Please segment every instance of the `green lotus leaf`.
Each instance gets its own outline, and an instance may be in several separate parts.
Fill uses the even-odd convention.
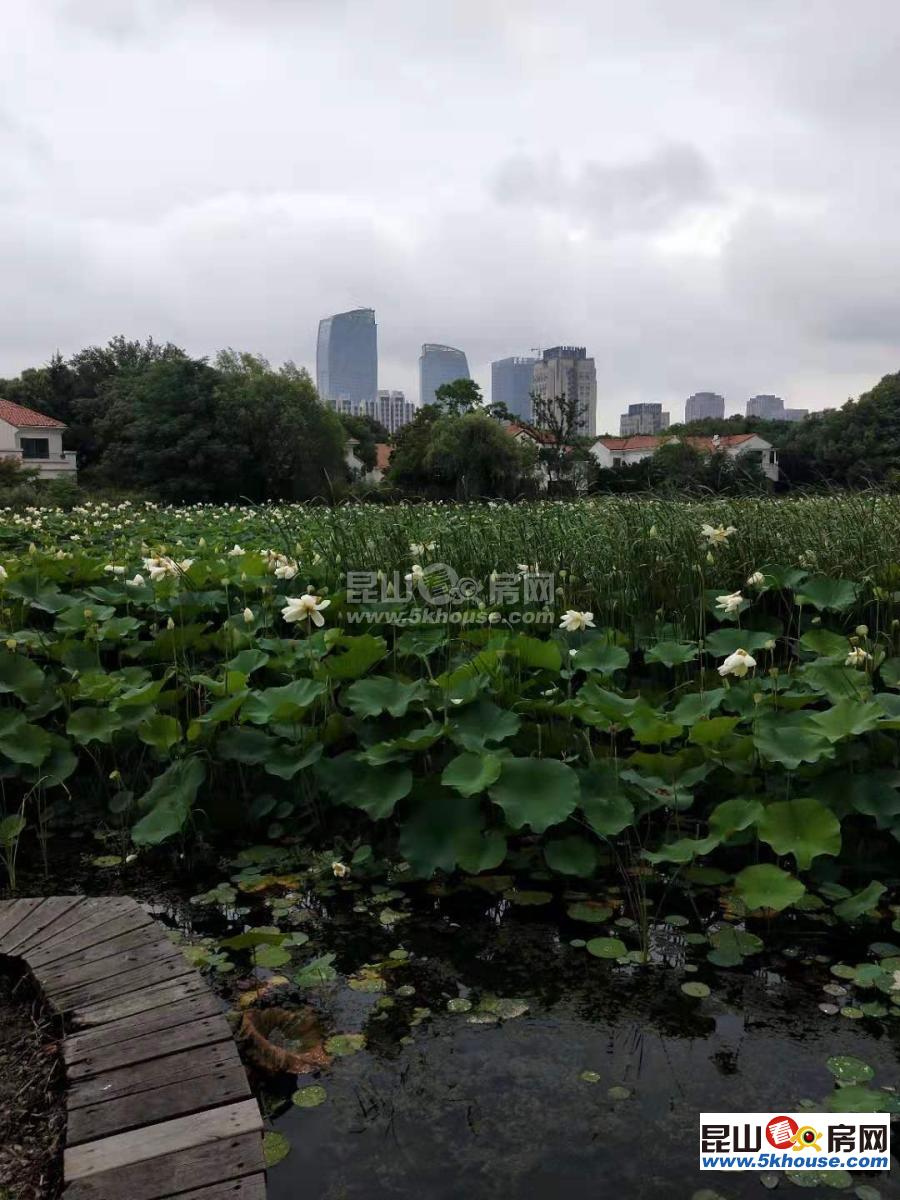
[[[761,864],[745,868],[735,876],[735,889],[737,894],[749,910],[766,909],[780,911],[795,903],[805,892],[805,887],[800,881],[786,872],[771,864]]]
[[[504,758],[500,777],[489,790],[490,798],[503,810],[509,824],[516,830],[528,826],[538,834],[563,821],[574,811],[579,801],[579,780],[574,770],[564,763],[551,759],[519,758]]]
[[[548,842],[544,848],[544,856],[548,866],[553,870],[563,874],[585,877],[592,875],[597,865],[597,854],[594,844],[580,836],[575,835]]]
[[[837,855],[841,848],[841,825],[832,811],[813,798],[801,798],[796,800],[775,802],[765,808],[757,823],[758,835],[780,855],[793,854],[799,870],[808,869],[813,859],[821,855]]]
[[[499,778],[503,761],[494,754],[484,752],[480,753],[464,752],[449,762],[442,773],[441,781],[445,786],[453,788],[465,796],[472,796],[484,791]]]

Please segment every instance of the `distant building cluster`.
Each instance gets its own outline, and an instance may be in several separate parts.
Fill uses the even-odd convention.
[[[374,417],[393,434],[414,419],[419,406],[405,398],[403,391],[378,389],[377,329],[374,309],[361,308],[323,318],[318,327],[316,372],[318,391],[322,401],[339,412]],[[597,436],[597,384],[595,362],[583,346],[559,345],[530,356],[512,356],[491,362],[491,402],[504,405],[514,419],[535,424],[534,397],[550,400],[562,398],[577,404],[579,432],[588,438]],[[440,386],[472,377],[464,350],[440,343],[423,343],[418,361],[419,405],[433,404]],[[620,417],[620,437],[658,436],[670,426],[670,415],[659,402],[632,403]],[[746,402],[746,416],[775,421],[801,421],[809,414],[806,409],[786,408],[780,395],[758,394]],[[696,392],[685,400],[685,422],[725,418],[725,398],[716,392]]]
[[[766,394],[761,394],[750,398],[747,402],[746,409],[746,416],[775,421],[800,421],[808,417],[808,409],[785,408],[783,399],[779,396]]]
[[[392,434],[414,419],[417,408],[411,401],[407,401],[403,390],[391,390],[379,389],[374,399],[361,400],[337,399],[329,403],[337,412],[355,416],[366,416],[378,421]]]
[[[620,416],[620,436],[629,437],[639,435],[654,435],[669,427],[670,414],[663,411],[661,403],[638,403],[629,405],[628,412]]]
[[[630,405],[627,412],[620,415],[620,437],[632,437],[642,435],[654,435],[669,427],[671,414],[662,410],[661,403],[639,403]],[[746,416],[771,421],[800,421],[808,417],[808,409],[785,408],[783,399],[775,395],[762,394],[751,397],[746,404]],[[725,400],[722,395],[712,392],[696,392],[685,400],[684,423],[690,423],[707,419],[725,419]]]

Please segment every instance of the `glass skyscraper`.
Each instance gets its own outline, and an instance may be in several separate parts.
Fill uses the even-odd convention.
[[[333,405],[341,400],[356,403],[374,400],[377,394],[377,330],[374,309],[358,309],[331,316],[320,321],[317,342],[317,387],[321,401]]]
[[[423,344],[419,360],[419,393],[421,405],[434,404],[436,389],[444,384],[451,383],[459,379],[471,379],[466,356],[463,351],[445,345],[435,344]]]
[[[492,362],[492,377],[491,400],[493,404],[503,403],[510,413],[527,421],[532,420],[532,408],[531,393],[534,387],[534,367],[539,359],[533,357],[515,356]]]

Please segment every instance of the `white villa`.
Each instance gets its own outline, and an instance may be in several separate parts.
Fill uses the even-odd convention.
[[[683,441],[704,453],[724,452],[731,457],[750,455],[756,458],[764,474],[773,481],[777,481],[779,476],[776,449],[764,439],[753,433],[728,435],[692,436],[681,438],[676,435],[639,435],[627,437],[601,437],[590,447],[601,468],[610,468],[639,462],[655,453],[664,443]]]
[[[0,457],[18,459],[24,467],[36,468],[45,479],[65,476],[74,477],[77,470],[76,453],[63,450],[62,440],[66,425],[62,422],[36,411],[12,402],[0,399]]]

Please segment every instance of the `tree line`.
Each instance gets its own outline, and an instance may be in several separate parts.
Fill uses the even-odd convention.
[[[756,463],[720,453],[706,454],[683,442],[669,442],[641,463],[603,470],[593,458],[577,400],[533,396],[531,420],[512,415],[501,405],[486,405],[476,382],[462,379],[438,388],[435,404],[420,407],[414,420],[395,434],[389,466],[380,487],[351,478],[345,454],[349,437],[366,472],[375,467],[377,443],[391,440],[386,429],[371,418],[339,415],[321,402],[309,373],[289,362],[277,368],[258,355],[226,349],[211,360],[192,357],[174,344],[118,338],[65,358],[58,354],[46,365],[0,382],[0,396],[66,422],[65,447],[77,452],[81,485],[132,491],[171,502],[340,499],[352,489],[371,498],[425,497],[435,499],[513,498],[595,492],[742,493],[771,489]],[[670,436],[757,432],[778,450],[782,489],[815,486],[900,486],[900,373],[884,377],[872,390],[838,409],[791,423],[736,417],[671,426]],[[15,471],[0,470],[0,489],[9,489]]]

